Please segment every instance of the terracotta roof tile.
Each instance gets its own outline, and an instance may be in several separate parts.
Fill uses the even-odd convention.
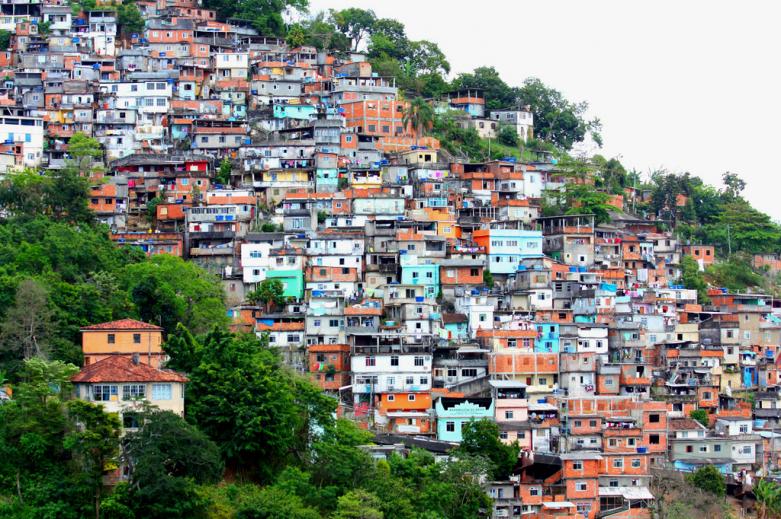
[[[179,382],[184,383],[189,380],[183,375],[172,370],[158,369],[143,363],[135,364],[130,357],[122,355],[108,357],[91,365],[86,366],[70,380],[76,383],[121,382]]]
[[[271,325],[257,323],[256,330],[261,331],[303,331],[305,327],[305,322],[278,322]]]
[[[81,328],[82,331],[105,330],[113,331],[114,330],[139,330],[160,331],[164,330],[161,327],[151,324],[131,319],[123,319],[120,320],[96,324]]]

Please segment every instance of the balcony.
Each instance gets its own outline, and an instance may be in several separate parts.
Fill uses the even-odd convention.
[[[190,256],[216,256],[233,255],[234,251],[233,247],[215,247],[211,248],[190,248]]]

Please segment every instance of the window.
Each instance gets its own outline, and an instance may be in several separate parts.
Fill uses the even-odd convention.
[[[627,446],[632,447],[636,446],[636,439],[634,438],[628,438],[627,441]]]
[[[365,366],[369,367],[373,367],[376,366],[376,358],[371,356],[367,356],[365,359]]]
[[[660,438],[659,434],[653,434],[649,435],[649,443],[653,445],[657,445],[660,444]]]
[[[466,368],[461,370],[461,373],[462,377],[472,378],[477,376],[477,369],[475,368]]]
[[[420,384],[423,385],[427,385],[428,383],[428,378],[426,377],[420,377]]]
[[[152,389],[152,400],[170,400],[172,397],[172,385],[169,383],[162,383],[160,384],[153,384]]]
[[[458,374],[458,370],[455,368],[448,368],[447,372],[447,376],[450,377],[456,377]]]
[[[114,344],[115,342],[115,334],[108,334],[107,337],[108,344]]]
[[[573,461],[572,468],[573,470],[577,470],[578,471],[583,470],[583,465],[582,461]]]
[[[589,427],[593,428],[596,427],[597,427],[597,421],[595,420],[590,420],[589,423]]]
[[[123,393],[122,400],[132,400],[145,397],[145,390],[146,386],[142,384],[131,384],[123,386]]]
[[[510,410],[506,410],[505,413],[505,419],[513,419],[514,417],[514,411]]]
[[[112,397],[116,397],[118,394],[118,386],[114,385],[92,385],[92,391],[93,401],[108,401],[112,400]]]
[[[745,434],[749,433],[748,432],[748,426],[747,424],[743,424],[739,426],[739,429],[740,433]]]
[[[612,464],[613,468],[623,468],[624,464],[623,462],[623,458],[614,458]]]
[[[393,366],[399,366],[399,357],[396,355],[390,357],[390,365]]]
[[[609,481],[609,487],[617,487],[619,486],[618,482],[619,481],[614,479]]]
[[[715,444],[714,447],[714,452],[721,452],[721,445],[719,444]]]
[[[691,445],[687,445],[685,449],[686,452],[688,453],[692,453],[693,451],[693,446]]]
[[[446,422],[446,431],[449,432],[455,432],[455,423],[451,421],[447,421],[449,422]]]
[[[609,446],[612,447],[616,447],[617,445],[617,439],[613,438],[610,438],[608,441]]]
[[[408,401],[415,401],[416,399],[416,395],[414,394],[409,394],[408,397]]]
[[[414,366],[424,366],[424,358],[421,356],[418,356],[414,357]]]
[[[579,491],[586,491],[587,489],[587,483],[585,482],[577,482],[576,485],[576,490]]]
[[[499,435],[500,439],[504,440],[508,439],[508,435],[507,431],[500,431]]]
[[[122,413],[123,428],[128,429],[134,429],[139,427],[137,413],[132,412]]]
[[[414,377],[410,376],[407,376],[405,380],[405,383],[408,385],[413,385],[414,383]]]
[[[141,342],[141,334],[139,333],[134,333],[133,336],[133,343],[136,344],[140,344]]]
[[[741,452],[744,454],[751,454],[752,452],[752,446],[750,445],[745,445],[747,446],[743,446]]]
[[[659,423],[660,421],[660,415],[658,414],[650,414],[649,417],[649,422],[652,423]]]
[[[632,458],[631,464],[632,468],[640,468],[641,466],[641,460],[636,458],[634,458],[633,460]]]

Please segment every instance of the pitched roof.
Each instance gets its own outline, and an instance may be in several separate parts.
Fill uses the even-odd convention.
[[[155,325],[131,319],[123,319],[119,320],[91,325],[81,328],[81,331],[116,330],[137,330],[160,331],[164,329]]]
[[[172,370],[158,369],[143,363],[134,363],[130,357],[122,355],[108,357],[93,364],[86,366],[78,373],[72,377],[71,381],[75,383],[122,382],[179,382],[184,383],[188,381],[187,377]]]
[[[669,422],[670,430],[676,431],[689,430],[694,430],[703,429],[702,425],[694,419],[685,417],[683,418],[671,418]]]

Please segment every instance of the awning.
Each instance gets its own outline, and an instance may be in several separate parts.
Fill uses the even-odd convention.
[[[633,500],[654,499],[653,495],[647,487],[641,487],[599,487],[599,496],[602,497],[620,496],[628,500]]]
[[[555,405],[547,403],[528,403],[528,411],[558,411],[558,409]]]
[[[386,416],[390,418],[397,418],[418,417],[429,417],[429,414],[425,412],[407,411],[396,411],[392,412],[387,412]]]

